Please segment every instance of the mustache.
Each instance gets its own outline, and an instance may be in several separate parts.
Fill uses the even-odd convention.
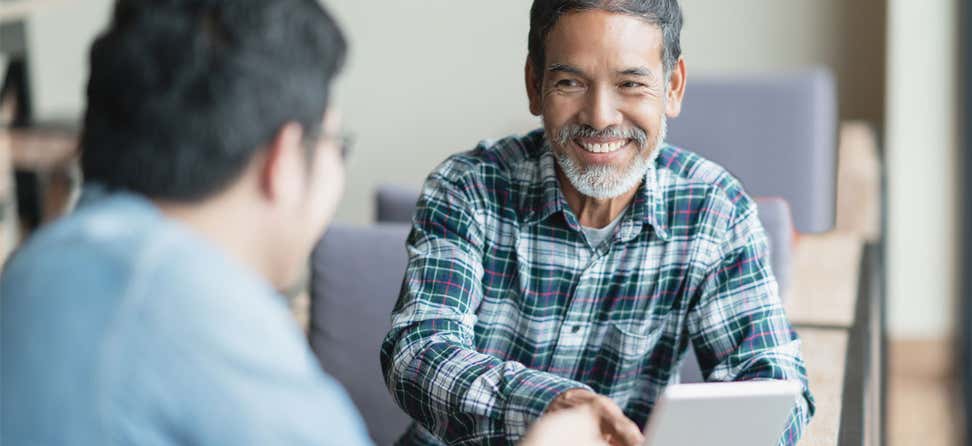
[[[557,136],[558,143],[562,146],[566,146],[572,140],[578,138],[616,138],[631,139],[636,143],[638,147],[644,149],[648,143],[648,136],[646,132],[639,128],[623,128],[615,126],[608,127],[602,130],[599,130],[587,125],[568,124],[559,130]]]

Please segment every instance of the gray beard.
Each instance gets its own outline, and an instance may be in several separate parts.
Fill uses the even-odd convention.
[[[649,157],[643,157],[641,151],[635,155],[634,160],[630,165],[619,167],[608,165],[597,165],[586,167],[582,166],[564,152],[553,150],[552,151],[564,175],[578,192],[586,196],[597,199],[608,199],[620,196],[637,187],[643,179],[664,143],[667,132],[667,117],[663,115],[659,131],[653,145]]]

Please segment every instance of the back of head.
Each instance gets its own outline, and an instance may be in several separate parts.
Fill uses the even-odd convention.
[[[112,189],[126,190],[157,199],[186,202],[198,201],[221,191],[237,179],[258,150],[288,121],[300,123],[308,140],[317,134],[328,102],[330,82],[342,66],[347,45],[341,31],[316,0],[118,0],[109,28],[94,42],[90,54],[90,75],[81,145],[84,177]]]

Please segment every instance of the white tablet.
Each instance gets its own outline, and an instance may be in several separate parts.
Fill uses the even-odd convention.
[[[645,429],[645,446],[774,446],[778,444],[795,403],[802,393],[802,385],[797,381],[762,380],[758,381],[669,385],[659,400]]]

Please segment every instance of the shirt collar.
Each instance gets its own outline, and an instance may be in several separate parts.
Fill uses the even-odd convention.
[[[645,226],[650,226],[661,240],[669,241],[669,233],[666,223],[667,211],[660,188],[656,159],[663,146],[654,152],[645,175],[645,180],[641,184],[620,225],[619,236],[622,241],[628,241],[641,233]],[[559,184],[556,172],[556,159],[545,138],[543,138],[534,185],[530,188],[533,195],[523,213],[523,222],[529,225],[544,221],[555,213],[562,212],[569,225],[579,232],[580,226],[568,205]]]

